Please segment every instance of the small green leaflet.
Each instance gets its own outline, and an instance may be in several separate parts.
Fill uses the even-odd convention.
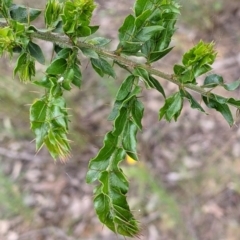
[[[89,40],[86,41],[87,43],[95,46],[104,46],[111,42],[111,39],[109,39],[101,37],[96,37],[94,38],[93,38]]]
[[[240,83],[240,80],[238,80],[236,81],[231,83],[225,84],[223,86],[226,90],[230,91],[234,91],[235,90],[239,87]]]
[[[98,54],[93,50],[89,48],[86,48],[82,47],[80,48],[82,52],[85,56],[90,58],[97,59],[99,58]]]
[[[97,180],[101,171],[101,170],[105,170],[109,164],[110,158],[114,152],[116,148],[118,140],[118,137],[115,136],[111,133],[113,132],[108,132],[105,136],[104,141],[104,145],[99,151],[96,157],[94,158],[90,161],[86,178],[87,183],[91,183]]]
[[[164,98],[166,97],[165,94],[164,90],[160,83],[152,76],[147,72],[148,71],[140,67],[137,68],[135,68],[133,73],[136,77],[137,76],[141,77],[144,81],[145,84],[147,88],[151,88],[155,89],[161,93],[164,97]]]
[[[37,18],[41,13],[41,10],[37,9],[29,8],[22,5],[12,4],[12,5],[9,10],[10,10],[10,14],[12,18],[13,19],[21,23],[28,23],[30,20],[30,22]]]
[[[134,16],[130,15],[129,15],[125,20],[122,26],[120,27],[119,32],[119,38],[120,42],[123,42],[128,41],[131,37],[133,33],[134,28],[134,24],[135,20]]]
[[[134,122],[137,126],[140,129],[138,130],[142,130],[142,125],[141,121],[143,117],[144,109],[144,107],[142,103],[136,98],[134,102],[132,104],[131,109],[132,117]]]
[[[202,96],[203,100],[207,107],[212,108],[221,113],[230,126],[232,126],[234,124],[234,120],[232,116],[232,114],[227,104],[223,103],[219,103],[219,102],[211,98],[206,98],[208,97]]]
[[[196,109],[204,113],[205,113],[205,111],[197,101],[193,97],[190,93],[185,90],[182,90],[180,91],[183,98],[184,96],[187,100],[188,99],[189,102],[191,106],[191,108]]]
[[[54,60],[51,64],[46,70],[46,73],[49,74],[54,75],[63,74],[67,67],[67,62],[66,60],[62,58],[57,58],[59,59]]]
[[[131,75],[127,77],[123,82],[118,91],[116,96],[116,100],[120,101],[125,99],[131,91],[135,78],[135,76],[133,75]]]
[[[101,58],[97,59],[92,58],[90,59],[93,67],[96,72],[102,77],[104,76],[104,74],[108,75],[114,78],[116,77],[116,75],[113,69],[113,68],[105,59]]]
[[[41,49],[39,46],[31,41],[29,41],[27,48],[31,56],[34,58],[40,63],[44,65],[45,63],[45,59]]]
[[[180,92],[177,92],[166,99],[165,102],[164,106],[160,109],[159,114],[159,118],[160,120],[164,117],[166,120],[170,122],[172,119],[173,117],[175,121],[176,121],[180,114],[183,106],[183,100]]]
[[[222,76],[216,74],[212,74],[208,76],[207,76],[204,81],[204,85],[201,87],[208,88],[213,88],[220,85],[220,86],[223,85],[224,82]]]
[[[121,134],[128,119],[128,109],[126,107],[122,107],[115,121],[114,122],[114,127],[112,133],[115,136],[119,136]]]
[[[137,161],[138,159],[136,148],[136,144],[137,142],[136,138],[137,130],[138,127],[137,126],[133,121],[129,120],[126,124],[123,133],[122,145],[127,154],[132,158]]]

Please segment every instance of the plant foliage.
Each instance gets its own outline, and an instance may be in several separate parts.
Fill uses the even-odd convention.
[[[14,53],[18,56],[13,74],[18,76],[21,81],[25,83],[30,81],[34,84],[45,89],[42,97],[34,101],[30,108],[30,120],[31,128],[35,135],[36,146],[37,152],[45,145],[54,159],[59,158],[64,161],[69,157],[71,151],[68,136],[68,129],[69,117],[64,96],[64,91],[69,91],[75,86],[80,88],[82,83],[79,52],[89,58],[93,70],[102,77],[107,76],[115,78],[114,63],[126,70],[128,74],[120,86],[114,101],[113,108],[109,115],[108,120],[113,122],[113,128],[105,136],[102,147],[96,156],[90,160],[86,179],[87,183],[97,182],[94,191],[94,206],[100,221],[114,232],[125,236],[134,237],[140,234],[139,224],[131,211],[126,198],[129,186],[128,182],[121,168],[121,162],[128,156],[138,162],[139,158],[137,151],[137,133],[142,130],[142,120],[144,113],[144,107],[139,97],[142,92],[142,82],[147,89],[155,89],[162,95],[165,102],[159,111],[159,119],[164,119],[168,121],[177,120],[181,113],[186,98],[189,102],[191,107],[205,113],[203,106],[194,98],[188,90],[198,92],[207,108],[215,109],[224,117],[230,126],[234,125],[234,120],[229,105],[236,107],[238,112],[240,107],[240,101],[233,98],[225,98],[212,92],[217,87],[222,87],[228,91],[232,91],[239,87],[240,80],[230,83],[225,83],[222,77],[216,74],[208,74],[203,83],[199,83],[198,77],[209,72],[217,54],[214,48],[214,43],[206,43],[201,41],[182,56],[182,64],[174,64],[173,69],[173,74],[169,75],[152,68],[151,64],[161,59],[174,48],[170,45],[172,37],[175,31],[175,25],[181,8],[175,0],[136,0],[131,14],[126,17],[118,32],[119,45],[114,51],[105,50],[105,46],[111,40],[101,37],[91,36],[98,30],[99,26],[91,26],[92,14],[96,6],[93,0],[47,0],[44,11],[12,3],[12,0],[0,0],[0,55],[8,53],[11,58]],[[44,76],[39,80],[33,80],[36,72],[35,61],[45,65],[45,57],[39,45],[35,42],[37,38],[53,42],[54,57],[46,67]],[[174,83],[178,86],[178,90],[168,97],[162,86],[155,76],[165,79]],[[40,30],[32,23],[40,14],[44,14],[45,28]],[[128,56],[140,57],[145,59],[145,64],[140,64],[129,59]]]

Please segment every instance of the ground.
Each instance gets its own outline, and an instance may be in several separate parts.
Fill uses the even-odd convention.
[[[0,239],[13,240],[101,240],[124,239],[115,235],[100,224],[93,209],[92,200],[92,187],[84,183],[89,159],[93,157],[101,146],[103,136],[112,126],[106,119],[111,107],[113,98],[124,74],[120,71],[116,80],[108,78],[100,79],[91,69],[87,62],[83,61],[82,68],[85,80],[80,91],[76,89],[67,96],[72,117],[70,136],[73,150],[71,159],[66,163],[54,162],[45,149],[36,154],[32,134],[29,129],[28,114],[28,104],[41,95],[34,86],[20,84],[17,78],[11,79],[11,68],[14,63],[5,59],[1,61],[0,104]],[[238,240],[240,235],[240,185],[239,181],[240,171],[240,131],[237,117],[235,126],[230,128],[218,113],[210,111],[205,115],[190,109],[186,101],[182,116],[177,123],[158,122],[158,112],[164,101],[154,90],[143,91],[142,100],[145,106],[145,116],[143,122],[143,132],[139,134],[139,148],[140,162],[133,165],[126,163],[122,164],[130,183],[129,202],[137,218],[142,224],[142,240]],[[174,51],[155,67],[170,73],[174,63],[181,61],[181,55],[201,39],[216,42],[216,47],[219,53],[213,71],[224,76],[225,81],[230,82],[240,77],[240,33],[239,29],[240,11],[238,0],[222,1],[193,1],[190,5],[182,0],[182,13],[176,34],[173,39]],[[131,7],[134,1],[109,1],[97,0],[98,6],[93,22],[101,26],[101,35],[112,39],[112,49],[116,44],[117,30],[126,14],[131,12]],[[175,86],[160,79],[168,94],[174,91]],[[41,43],[49,52],[50,44]],[[234,95],[240,99],[240,93],[238,89]],[[38,1],[39,6],[44,6],[43,1]],[[43,68],[39,66],[39,77]],[[34,5],[29,1],[28,6]],[[227,94],[221,90],[220,94]]]

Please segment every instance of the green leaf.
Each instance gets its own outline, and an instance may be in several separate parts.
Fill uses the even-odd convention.
[[[111,39],[107,39],[102,37],[96,37],[94,38],[93,38],[89,40],[86,41],[87,43],[95,46],[104,46],[111,42]]]
[[[141,87],[137,86],[135,86],[135,87],[129,95],[123,100],[122,104],[126,104],[133,98],[137,96],[135,95],[138,95],[141,91],[142,90]]]
[[[222,104],[217,101],[213,100],[215,99],[204,97],[206,96],[202,96],[203,100],[207,107],[212,108],[221,113],[230,126],[232,126],[234,124],[234,120],[232,116],[232,114],[227,104]]]
[[[22,5],[12,4],[12,5],[9,10],[10,10],[10,12],[11,18],[21,23],[28,23],[30,20],[30,22],[37,18],[41,13],[41,10],[32,8],[29,8]]]
[[[123,53],[127,55],[136,55],[141,48],[142,43],[140,42],[121,42],[121,53]]]
[[[103,77],[105,73],[106,74],[114,78],[116,77],[115,73],[112,66],[104,59],[102,58],[97,59],[91,58],[91,62],[94,69],[101,77]]]
[[[40,63],[44,65],[45,63],[45,59],[41,49],[39,46],[31,41],[30,40],[27,47],[30,54],[33,58],[34,58]]]
[[[169,47],[171,48],[167,48],[161,51],[151,52],[149,57],[148,60],[149,63],[152,63],[162,58],[170,52],[173,48],[174,47]]]
[[[57,51],[57,58],[60,58],[67,59],[73,54],[73,50],[70,48],[64,48],[59,51]],[[55,47],[56,48],[58,45],[55,46]],[[56,52],[56,49],[55,50]]]
[[[109,196],[106,195],[106,194],[100,193],[102,194],[98,194],[94,199],[94,207],[98,216],[99,220],[104,224],[110,229],[114,232],[115,232],[115,225],[113,221],[113,217],[110,213],[110,201]]]
[[[223,86],[224,88],[229,91],[233,91],[237,89],[238,88],[240,84],[240,80],[238,80],[231,83],[227,84],[225,84]]]
[[[228,100],[227,98],[227,103],[228,103],[238,108],[240,108],[240,100],[237,100],[233,98],[229,98]]]
[[[41,80],[38,80],[33,82],[35,85],[42,86],[42,87],[50,89],[52,85],[51,81],[50,81],[48,76],[43,77]]]
[[[196,109],[204,113],[205,113],[205,111],[201,106],[193,97],[190,93],[185,90],[181,90],[181,93],[183,97],[187,98],[191,106],[191,108]]]
[[[136,0],[134,6],[135,15],[138,16],[142,14],[146,9],[151,9],[154,4],[153,2],[144,0]]]
[[[91,35],[91,29],[87,26],[79,26],[75,29],[74,34],[75,32],[77,36],[80,37],[86,37],[90,35]]]
[[[170,122],[172,119],[173,117],[175,120],[176,121],[180,114],[183,106],[183,100],[180,92],[177,92],[166,99],[164,106],[160,109],[159,114],[159,119],[162,119],[163,117],[168,121]]]
[[[142,125],[141,121],[143,117],[144,109],[144,108],[143,104],[138,100],[136,98],[132,105],[131,109],[132,117],[134,122],[137,126],[140,129],[138,130],[142,130]]]
[[[180,76],[185,72],[187,68],[181,65],[175,64],[173,69],[175,74],[178,76]]]
[[[46,24],[48,28],[55,28],[58,24],[60,19],[60,15],[62,12],[62,7],[61,3],[57,0],[48,0],[45,9],[44,16],[45,20],[45,24]]]
[[[63,74],[65,71],[67,67],[67,62],[66,60],[62,58],[57,58],[59,59],[54,60],[51,64],[46,70],[46,73],[49,74],[54,75]]]
[[[153,76],[149,75],[148,71],[140,67],[136,68],[135,68],[133,73],[136,77],[137,76],[141,77],[144,81],[145,84],[147,88],[151,88],[155,89],[161,93],[164,97],[164,98],[166,97],[165,94],[163,87],[161,85]]]
[[[93,50],[89,48],[86,48],[82,47],[80,48],[82,52],[85,56],[90,58],[99,59],[99,57],[97,53]]]
[[[162,26],[148,26],[150,27],[145,27],[141,28],[141,29],[136,36],[136,37],[133,38],[137,41],[147,42],[146,41],[150,40],[150,38],[155,34],[153,33],[159,32],[164,29]]]
[[[123,133],[123,135],[122,144],[123,148],[130,157],[137,161],[138,159],[136,148],[136,144],[137,142],[136,138],[137,130],[137,126],[133,121],[129,120],[125,126]]]
[[[151,84],[151,87],[154,88],[161,93],[164,97],[165,99],[166,97],[164,90],[159,81],[154,78],[153,76],[149,75],[149,80]]]
[[[105,136],[104,141],[104,145],[100,150],[95,158],[94,158],[90,161],[86,178],[87,183],[91,183],[97,180],[102,170],[105,170],[109,164],[110,159],[115,150],[117,146],[118,141],[118,137],[115,136],[111,133],[113,132],[108,132]]]
[[[44,139],[47,134],[48,130],[47,121],[46,123],[47,109],[47,105],[44,100],[37,100],[31,105],[30,112],[31,129],[33,130],[36,136],[36,148],[37,150],[41,148],[44,142]]]
[[[122,101],[118,101],[116,100],[115,102],[112,110],[108,117],[108,121],[114,121],[118,115],[119,113],[119,111],[123,105],[122,104],[123,102]]]
[[[135,78],[135,76],[133,75],[128,76],[125,80],[124,80],[119,89],[116,96],[116,100],[120,101],[125,99],[131,91]]]
[[[136,76],[141,77],[141,78],[145,83],[147,88],[151,88],[152,87],[152,83],[150,82],[149,75],[148,71],[147,71],[144,69],[140,67],[136,67],[138,68],[135,68],[133,74]]]
[[[114,127],[112,133],[115,136],[119,136],[121,134],[128,119],[128,112],[127,108],[123,107],[120,110],[118,115],[116,119],[115,118]]]
[[[224,83],[222,76],[216,74],[212,74],[210,75],[205,78],[203,87],[206,88],[213,88],[220,85],[220,86],[223,85],[223,81]]]
[[[15,76],[17,72],[21,81],[26,82],[30,80],[31,80],[32,76],[35,76],[35,63],[31,57],[25,52],[23,52],[19,57],[17,61],[17,62],[16,66],[14,70],[14,76]]]
[[[76,64],[72,66],[72,68],[74,71],[74,80],[73,78],[72,83],[76,86],[80,88],[81,87],[82,79],[82,75],[81,70],[79,66],[79,65]]]
[[[149,17],[151,17],[152,12],[151,9],[147,9],[147,10],[142,13],[142,14],[135,18],[135,26],[137,30],[138,28],[138,30],[145,26],[147,21],[148,21]]]
[[[20,70],[22,66],[26,64],[27,60],[27,54],[26,52],[22,52],[24,53],[20,54],[17,60],[16,67],[15,65],[14,72],[14,76],[16,75],[19,70]]]
[[[74,78],[75,73],[73,68],[68,68],[70,69],[67,69],[64,73],[62,77],[63,77],[62,87],[66,90],[70,91],[71,89],[71,84]]]
[[[134,28],[135,19],[134,16],[130,15],[129,16],[128,15],[124,21],[123,25],[119,28],[119,36],[120,42],[124,42],[129,40],[132,36]]]

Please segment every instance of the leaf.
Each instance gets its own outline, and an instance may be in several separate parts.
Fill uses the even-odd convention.
[[[134,122],[137,126],[140,129],[138,130],[142,130],[142,125],[141,121],[143,117],[144,109],[144,108],[143,104],[138,100],[136,98],[132,105],[131,109],[132,117]]]
[[[152,13],[151,9],[147,9],[147,10],[142,13],[142,14],[135,18],[135,24],[134,24],[137,29],[141,29],[146,23],[146,22],[151,15]]]
[[[76,86],[80,88],[81,87],[82,79],[82,75],[79,65],[76,64],[72,66],[72,68],[74,71],[74,80],[73,78],[72,83]]]
[[[44,100],[37,100],[31,105],[30,110],[30,114],[31,128],[34,132],[36,136],[36,148],[37,150],[40,149],[44,142],[44,139],[47,134],[48,128],[46,121],[47,111],[47,105]]]
[[[133,73],[134,75],[142,78],[142,79],[145,83],[147,88],[151,88],[152,87],[152,83],[150,81],[149,77],[149,73],[144,69],[140,67],[136,67],[138,68],[135,68]]]
[[[212,108],[221,113],[230,126],[232,126],[234,124],[234,120],[233,119],[232,114],[227,104],[222,104],[216,101],[211,98],[208,99],[207,97],[203,96],[203,100],[207,107]]]
[[[83,54],[87,57],[97,59],[99,58],[98,54],[93,50],[89,48],[86,48],[82,47],[80,48]]]
[[[164,97],[164,98],[166,97],[165,94],[164,90],[160,83],[155,78],[150,75],[149,75],[148,71],[140,67],[136,68],[135,68],[133,73],[136,77],[137,76],[141,77],[144,81],[145,84],[147,88],[151,88],[155,89],[161,93]]]
[[[116,148],[118,141],[118,137],[115,136],[111,133],[113,132],[108,132],[105,136],[104,141],[104,145],[99,151],[96,157],[92,159],[91,160],[89,164],[88,170],[86,178],[87,183],[91,183],[97,180],[102,170],[105,170],[109,164],[110,158],[114,152]]]
[[[153,33],[159,32],[164,29],[162,26],[148,26],[150,27],[145,27],[141,28],[141,29],[136,36],[137,37],[134,37],[135,40],[145,42],[149,40],[150,40],[150,38],[155,34]]]
[[[41,10],[32,8],[29,8],[22,5],[12,4],[12,5],[9,10],[12,18],[13,19],[21,23],[28,23],[30,20],[30,22],[37,18],[41,13]]]
[[[149,80],[151,83],[151,87],[154,88],[161,93],[164,97],[165,99],[166,97],[164,90],[159,81],[154,78],[153,76],[149,75]]]
[[[102,194],[98,194],[94,199],[94,207],[98,216],[99,220],[104,224],[110,229],[114,232],[115,232],[115,225],[113,221],[113,217],[110,213],[110,202],[109,198],[106,194],[100,193]]]
[[[26,64],[27,60],[27,54],[28,53],[24,52],[22,54],[21,53],[19,57],[18,57],[16,65],[14,69],[14,76],[15,76],[22,66]]]
[[[119,136],[121,134],[128,119],[128,112],[127,108],[123,107],[120,110],[118,115],[116,119],[115,118],[114,127],[112,133],[115,136]]]
[[[127,97],[127,99],[126,97],[122,103],[123,105],[128,103],[134,96],[135,98],[137,94],[138,95],[141,91],[142,90],[141,87],[137,86],[135,86],[135,87],[132,91]]]
[[[220,85],[220,86],[223,85],[223,81],[224,83],[222,76],[216,74],[212,74],[208,76],[207,76],[204,81],[204,85],[201,87],[208,88],[213,88]]]
[[[75,76],[75,73],[73,68],[68,68],[64,73],[62,77],[63,79],[62,83],[62,87],[66,90],[70,91],[71,89],[71,84]]]
[[[67,67],[67,62],[66,60],[62,58],[57,58],[59,59],[54,60],[46,70],[46,73],[49,74],[54,75],[63,74],[65,71]]]
[[[55,48],[57,48],[60,46],[56,45],[54,50],[57,52],[57,58],[60,58],[67,59],[73,54],[73,50],[70,48],[59,48],[62,50],[58,51],[59,50]]]
[[[136,145],[137,141],[136,139],[137,129],[137,125],[135,125],[135,123],[130,120],[129,120],[125,126],[123,133],[123,135],[122,144],[123,148],[130,157],[137,161],[138,159],[137,153],[136,150]]]
[[[140,42],[121,42],[121,53],[123,53],[127,55],[136,55],[141,48],[142,43]]]
[[[121,109],[123,101],[122,103],[122,101],[118,101],[116,100],[115,102],[112,110],[108,117],[108,121],[114,121],[118,115],[119,114],[119,110]]]
[[[237,100],[233,98],[229,98],[228,100],[227,98],[227,103],[228,103],[238,108],[240,108],[240,100]]]
[[[167,48],[161,51],[151,52],[149,57],[148,60],[149,63],[152,63],[162,58],[170,52],[173,48],[174,47],[169,47],[171,48]]]
[[[116,96],[116,100],[120,101],[125,99],[131,91],[135,78],[135,76],[133,75],[128,76],[125,80],[124,80],[119,89]]]
[[[176,121],[180,114],[183,106],[183,100],[181,95],[180,92],[177,92],[166,99],[165,102],[164,106],[160,109],[159,114],[159,119],[162,119],[164,116],[166,120],[170,122],[172,119],[173,117],[175,120]]]
[[[27,47],[30,54],[33,58],[34,58],[40,63],[44,65],[45,63],[45,59],[41,49],[39,46],[31,41],[30,40]]]
[[[193,97],[190,93],[185,90],[182,90],[181,93],[183,97],[187,98],[190,103],[191,107],[191,108],[196,109],[204,113],[205,113],[205,111],[201,106]]]
[[[55,28],[58,24],[60,21],[60,15],[62,12],[62,7],[61,3],[57,0],[48,0],[46,5],[44,14],[45,24],[46,24],[48,28]]]
[[[230,91],[234,91],[235,90],[239,87],[240,83],[240,80],[236,80],[238,81],[235,81],[231,83],[227,84],[223,84],[223,86],[226,90]]]
[[[128,15],[124,21],[123,25],[119,28],[119,39],[121,43],[127,41],[131,38],[134,28],[135,19],[134,16],[130,15],[129,16]]]
[[[134,3],[134,7],[135,15],[137,16],[141,15],[146,9],[151,9],[151,7],[152,7],[154,3],[150,2],[152,1],[140,0],[136,0],[135,5]]]
[[[93,38],[89,40],[86,41],[87,43],[95,46],[104,46],[111,42],[111,39],[109,39],[101,37],[96,37],[94,38]]]
[[[103,77],[105,73],[106,74],[114,78],[116,77],[115,73],[112,66],[104,59],[102,58],[96,59],[92,58],[90,59],[93,67],[96,72],[102,77]]]

